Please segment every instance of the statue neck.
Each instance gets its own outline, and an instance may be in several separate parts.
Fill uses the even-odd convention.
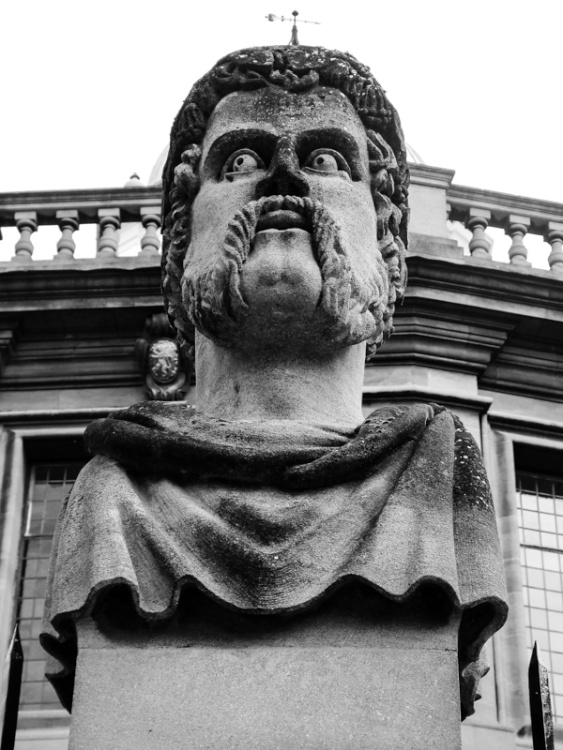
[[[219,347],[197,332],[196,337],[196,408],[208,416],[229,420],[297,420],[314,424],[334,425],[351,430],[363,422],[361,402],[365,355],[365,343],[340,349],[327,356],[306,359],[278,353],[246,352]]]

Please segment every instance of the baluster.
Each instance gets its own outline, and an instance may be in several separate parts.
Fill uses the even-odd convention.
[[[120,227],[120,210],[116,208],[98,209],[98,215],[99,219],[100,235],[97,246],[98,251],[97,256],[103,258],[116,257],[118,246],[117,231]]]
[[[142,222],[145,232],[141,240],[141,250],[139,255],[146,256],[154,256],[159,254],[160,246],[160,241],[157,234],[157,231],[161,224],[160,207],[156,206],[150,207],[141,207],[140,211]]]
[[[509,252],[509,263],[522,266],[531,266],[531,264],[527,259],[528,251],[523,242],[523,239],[527,232],[531,223],[528,217],[517,215],[509,215],[505,224],[505,234],[511,237],[512,243]]]
[[[15,254],[12,259],[16,261],[31,261],[34,247],[31,241],[31,234],[37,230],[37,216],[36,212],[31,211],[29,212],[15,212],[15,220],[16,226],[20,233],[20,238],[15,245]]]
[[[550,270],[557,273],[563,273],[563,223],[550,221],[547,226],[547,230],[545,233],[544,238],[551,246],[551,251],[548,260],[550,266]]]
[[[60,210],[56,212],[56,216],[62,235],[57,244],[57,252],[56,259],[65,260],[74,259],[74,254],[76,245],[73,239],[73,233],[77,230],[79,225],[78,218],[78,210]]]
[[[472,257],[478,257],[490,259],[490,242],[485,236],[485,231],[488,227],[491,216],[491,211],[484,209],[470,208],[468,220],[467,218],[465,225],[473,234],[473,236],[469,243],[470,252]]]

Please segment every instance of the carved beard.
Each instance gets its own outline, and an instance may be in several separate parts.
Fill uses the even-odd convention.
[[[190,263],[190,252],[187,253],[182,282],[182,298],[190,323],[204,335],[219,345],[233,347],[244,337],[244,321],[250,309],[241,292],[240,278],[245,263],[251,251],[259,218],[265,214],[277,210],[287,210],[300,213],[305,219],[311,233],[313,251],[321,272],[322,290],[312,324],[326,336],[329,348],[349,346],[363,341],[374,342],[382,335],[383,317],[388,301],[388,281],[386,268],[378,249],[374,248],[373,264],[368,268],[355,269],[338,224],[322,203],[316,200],[291,196],[269,196],[249,203],[235,214],[228,227],[220,257],[211,267],[202,269],[199,264]]]

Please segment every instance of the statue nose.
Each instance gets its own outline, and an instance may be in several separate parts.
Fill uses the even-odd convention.
[[[300,197],[305,197],[309,195],[310,190],[308,181],[301,171],[297,154],[291,138],[281,138],[278,144],[267,175],[257,184],[257,198],[274,195],[294,195]]]

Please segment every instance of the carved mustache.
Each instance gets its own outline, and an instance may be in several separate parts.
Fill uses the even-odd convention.
[[[306,207],[303,199],[292,196],[274,196],[275,200],[265,200],[261,208],[261,212],[256,227],[256,232],[268,229],[274,229],[281,230],[289,228],[299,228],[310,231],[310,222],[307,215],[313,206]]]
[[[310,232],[313,254],[319,266],[323,284],[317,312],[330,327],[333,340],[350,338],[355,343],[361,339],[355,331],[350,331],[348,322],[352,308],[361,319],[360,329],[373,299],[377,301],[380,296],[377,289],[372,289],[352,270],[349,255],[342,241],[340,227],[330,212],[320,201],[305,197],[276,195],[250,202],[234,214],[227,228],[221,256],[215,260],[209,258],[210,264],[204,269],[192,268],[188,261],[183,281],[183,298],[191,323],[206,335],[228,345],[239,335],[241,323],[250,311],[241,288],[241,277],[246,261],[251,253],[256,233],[265,230],[298,226]]]
[[[311,232],[315,254],[320,242],[326,241],[326,234],[337,231],[337,225],[330,213],[320,201],[305,197],[275,195],[277,196],[267,196],[249,203],[235,214],[229,223],[225,241],[225,248],[227,255],[231,255],[230,250],[236,250],[236,256],[244,262],[251,250],[256,233],[268,229],[299,228]],[[243,257],[241,259],[241,248],[244,248]]]
[[[234,214],[228,225],[219,257],[208,256],[200,267],[192,266],[187,255],[182,285],[182,297],[191,324],[216,342],[229,346],[240,335],[241,325],[249,310],[242,292],[241,279],[244,266],[252,249],[256,233],[263,230],[293,227],[303,228],[310,232],[312,249],[322,276],[322,290],[316,314],[325,326],[333,342],[340,341],[349,345],[380,336],[384,309],[387,303],[388,292],[384,277],[377,264],[371,270],[360,272],[354,270],[338,223],[331,213],[320,201],[305,197],[275,195],[250,202]]]

